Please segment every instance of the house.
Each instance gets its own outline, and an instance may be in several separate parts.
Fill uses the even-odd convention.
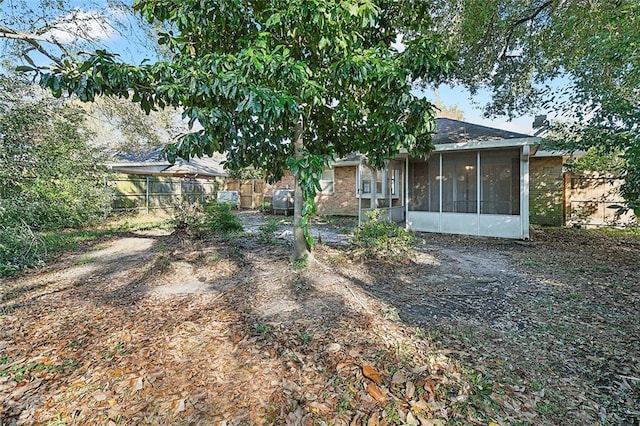
[[[409,229],[421,231],[525,239],[529,237],[530,158],[534,153],[540,140],[536,137],[445,118],[437,119],[437,132],[432,139],[436,148],[428,159],[406,158],[407,182],[406,224]]]
[[[114,192],[114,201],[112,207],[114,211],[127,210],[145,210],[148,214],[151,210],[172,208],[176,201],[183,199],[203,201],[215,195],[217,191],[223,184],[223,180],[227,175],[222,166],[223,157],[203,158],[194,158],[189,161],[178,159],[173,165],[161,158],[159,151],[152,151],[142,156],[125,156],[116,161],[104,164],[108,169],[114,172],[107,180],[106,184],[112,187]]]
[[[388,161],[385,170],[375,170],[368,167],[365,158],[357,154],[337,160],[330,169],[324,171],[321,181],[322,190],[316,198],[319,215],[351,215],[365,218],[365,212],[374,208],[384,210],[390,220],[406,223],[407,228],[418,231],[490,236],[526,239],[529,235],[529,198],[531,157],[535,152],[540,138],[446,118],[437,118],[437,132],[433,137],[435,149],[429,158],[412,158],[405,154]],[[276,188],[293,187],[293,178],[288,174],[276,185],[265,185],[264,190],[267,195]]]

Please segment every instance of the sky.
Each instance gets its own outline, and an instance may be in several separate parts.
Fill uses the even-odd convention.
[[[69,4],[77,10],[64,16],[69,22],[60,25],[61,30],[48,33],[61,41],[74,43],[74,38],[71,34],[79,30],[84,34],[95,39],[97,46],[120,54],[123,61],[131,63],[139,63],[143,58],[153,59],[154,55],[149,44],[149,40],[141,30],[137,29],[137,24],[134,18],[128,16],[119,9],[108,6],[105,0],[69,0]],[[505,117],[487,118],[483,116],[482,106],[490,100],[490,93],[486,91],[480,91],[472,97],[468,91],[460,87],[452,87],[444,85],[437,88],[442,104],[449,106],[457,106],[464,114],[464,121],[521,133],[532,134],[533,115],[520,117],[510,121]],[[1,14],[5,13],[5,19],[9,18],[11,13],[20,14],[20,7],[38,11],[40,0],[0,0],[0,24],[3,24]],[[94,18],[101,15],[105,16],[111,21],[118,20],[120,25],[107,25]],[[423,94],[430,100],[434,100],[434,93],[428,93]],[[37,63],[43,63],[35,58]]]
[[[468,122],[515,132],[527,134],[533,134],[532,124],[534,120],[534,116],[530,115],[519,117],[511,121],[506,117],[488,118],[484,117],[482,108],[490,99],[490,94],[487,90],[482,90],[472,97],[470,93],[465,89],[461,87],[453,87],[445,85],[438,86],[438,92],[443,103],[445,106],[456,105],[464,114],[464,121]]]

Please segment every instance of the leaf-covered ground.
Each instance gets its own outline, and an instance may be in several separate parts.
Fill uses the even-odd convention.
[[[128,424],[346,424],[350,425],[529,424],[632,424],[640,422],[640,239],[612,234],[567,229],[536,231],[529,242],[425,234],[415,260],[398,266],[351,259],[345,248],[319,246],[314,264],[288,264],[289,244],[280,240],[266,243],[249,234],[230,240],[197,240],[161,232],[129,233],[107,238],[68,254],[44,269],[1,283],[0,314],[0,424]]]

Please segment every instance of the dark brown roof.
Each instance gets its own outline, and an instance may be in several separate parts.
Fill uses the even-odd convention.
[[[432,140],[435,145],[457,143],[475,141],[485,141],[511,139],[528,138],[533,136],[524,134],[503,130],[447,118],[436,118],[436,129],[437,133],[433,135]]]

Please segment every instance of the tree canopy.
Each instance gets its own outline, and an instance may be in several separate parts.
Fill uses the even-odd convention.
[[[622,192],[629,204],[640,216],[640,103],[640,3],[636,0],[462,0],[434,1],[433,17],[441,32],[446,35],[450,47],[457,52],[456,66],[448,83],[466,86],[474,93],[483,88],[492,91],[492,98],[484,109],[487,116],[506,115],[512,117],[543,110],[557,119],[549,134],[548,143],[556,148],[585,149],[592,147],[611,152],[623,151],[626,161],[623,176],[627,180]]]
[[[313,197],[324,158],[358,152],[366,155],[372,165],[382,168],[384,159],[393,157],[403,149],[413,155],[427,155],[432,148],[430,135],[434,128],[435,105],[411,93],[412,83],[418,79],[434,80],[442,78],[450,68],[451,58],[432,29],[428,4],[418,1],[261,1],[222,0],[205,4],[199,1],[140,0],[132,7],[149,21],[162,21],[170,24],[172,30],[158,33],[158,42],[169,49],[172,59],[151,64],[131,65],[121,63],[115,55],[100,50],[77,61],[69,61],[41,74],[40,82],[58,97],[65,91],[89,102],[99,95],[129,97],[146,111],[167,106],[182,107],[194,130],[166,148],[168,158],[210,155],[217,152],[227,152],[227,167],[232,170],[250,166],[266,170],[271,181],[281,178],[286,168],[293,170],[304,191],[306,202],[302,207],[302,218],[313,212]],[[295,140],[303,141],[296,151]],[[402,37],[402,46],[395,45]]]

